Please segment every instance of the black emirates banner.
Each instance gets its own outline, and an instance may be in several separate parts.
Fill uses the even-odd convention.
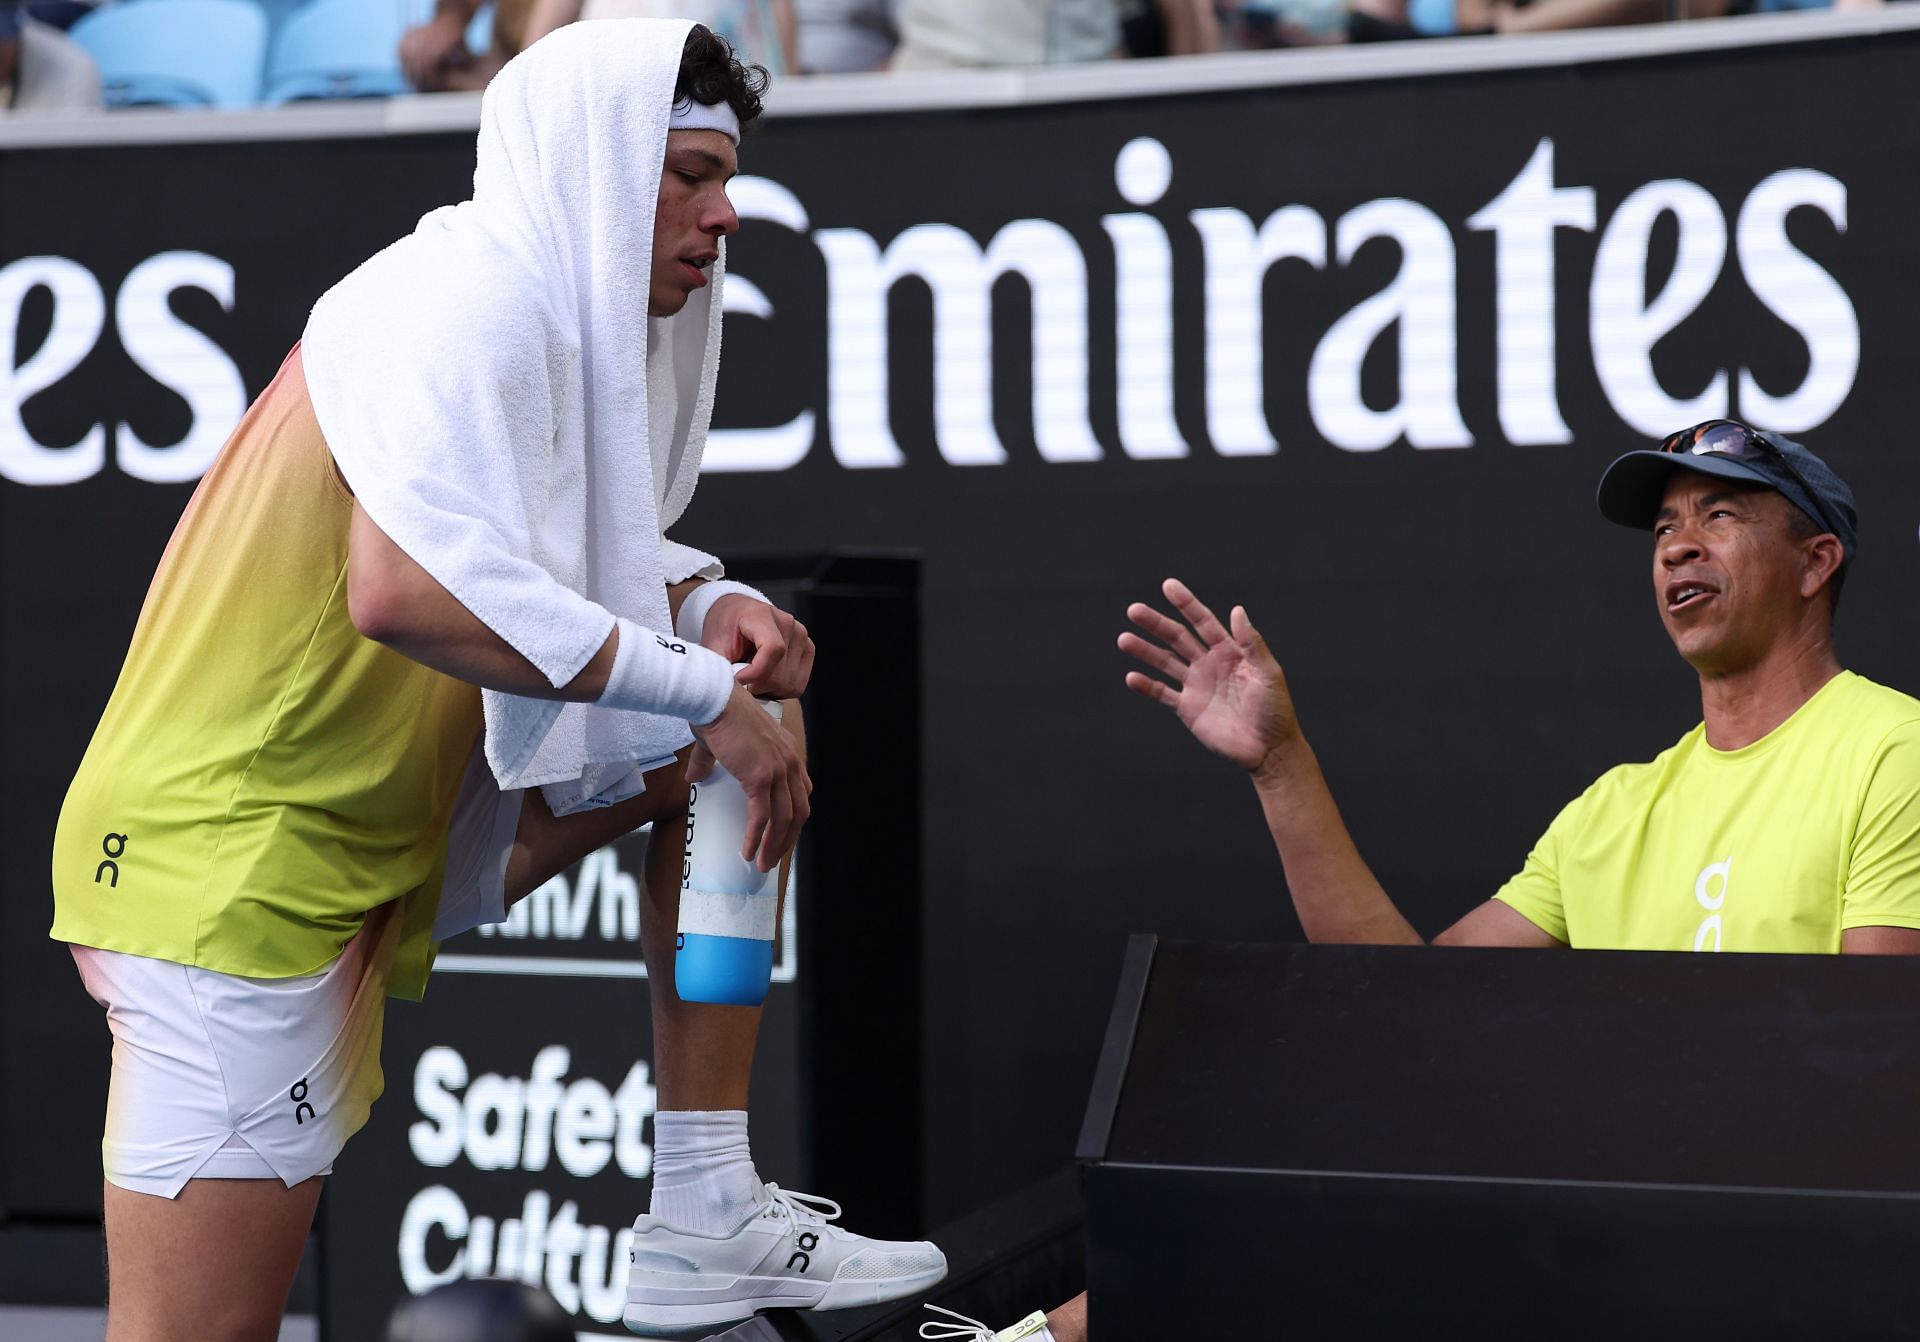
[[[1246,783],[1120,684],[1123,609],[1175,573],[1223,607],[1242,601],[1286,666],[1300,712],[1364,854],[1419,927],[1433,933],[1497,888],[1562,805],[1611,763],[1652,755],[1697,720],[1695,681],[1664,640],[1650,595],[1648,541],[1599,520],[1591,491],[1611,456],[1669,430],[1726,413],[1795,433],[1836,466],[1861,498],[1862,545],[1840,621],[1843,660],[1900,689],[1920,688],[1920,656],[1905,626],[1920,597],[1920,468],[1909,433],[1920,127],[1909,106],[1920,41],[1905,29],[1868,38],[1728,47],[1638,60],[1160,94],[1143,66],[1137,96],[1026,105],[784,116],[742,146],[716,434],[681,538],[730,557],[899,549],[921,556],[925,935],[922,942],[928,1088],[923,1185],[936,1222],[1066,1161],[1126,932],[1259,940],[1299,935]],[[188,490],[333,280],[468,186],[472,134],[0,150],[0,722],[6,961],[8,1085],[52,1051],[104,1061],[100,1023],[45,934],[45,859],[62,791],[110,688],[146,582]],[[487,1057],[389,1056],[388,1124],[425,1144],[374,1219],[410,1216],[430,1230],[416,1264],[399,1221],[362,1227],[391,1280],[448,1269],[450,1224],[528,1225],[574,1197],[565,1183],[481,1187],[480,1165],[500,1153],[461,1134],[472,1072],[599,1125],[563,1139],[530,1107],[519,1152],[575,1150],[600,1180],[639,1169],[644,1085],[619,1058],[586,1058],[557,1005]],[[95,1194],[98,1079],[68,1106],[7,1107],[9,1206],[84,1207]],[[611,959],[634,863],[609,860],[462,955],[524,957],[538,923],[554,959]],[[589,1226],[618,1228],[612,1197],[566,1232],[599,1254]]]

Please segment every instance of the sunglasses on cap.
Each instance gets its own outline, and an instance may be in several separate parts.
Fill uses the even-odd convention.
[[[1662,442],[1657,451],[1676,455],[1721,456],[1739,460],[1766,458],[1778,463],[1799,486],[1813,508],[1819,524],[1836,535],[1839,531],[1825,512],[1818,493],[1812,489],[1784,453],[1757,431],[1735,421],[1720,419],[1710,420],[1670,435]]]

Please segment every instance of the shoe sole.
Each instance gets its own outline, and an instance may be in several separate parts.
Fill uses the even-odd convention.
[[[791,1278],[740,1278],[723,1298],[716,1291],[655,1289],[647,1293],[654,1298],[642,1301],[629,1299],[622,1321],[631,1333],[647,1336],[672,1336],[725,1324],[743,1322],[768,1309],[827,1310],[879,1304],[916,1294],[937,1285],[948,1275],[945,1266],[936,1271],[880,1281],[835,1281],[822,1284],[794,1282]],[[738,1295],[740,1289],[766,1291],[756,1295]]]

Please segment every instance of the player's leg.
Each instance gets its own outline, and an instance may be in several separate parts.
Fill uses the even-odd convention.
[[[642,910],[642,943],[648,957],[657,1099],[655,1159],[651,1212],[680,1224],[714,1230],[731,1228],[766,1196],[753,1167],[747,1133],[749,1082],[763,1008],[688,1002],[679,997],[673,972],[686,835],[684,774],[679,807],[654,823],[647,853]],[[782,723],[805,755],[805,734],[797,702],[784,705]],[[791,860],[782,866],[779,897],[783,906]]]
[[[129,954],[74,947],[74,956],[88,991],[105,1008],[114,1049],[102,1150],[109,1289],[109,1342],[250,1342],[275,1339],[324,1180],[349,1137],[362,1125],[380,1085],[378,1054],[389,968],[403,926],[398,903],[373,911],[333,964],[314,974],[284,979],[246,978]]]
[[[107,1342],[270,1342],[278,1336],[281,1317],[309,1232],[323,1180],[316,1176],[290,1188],[277,1179],[193,1179],[173,1199],[104,1184],[104,1206],[109,1275]]]
[[[642,941],[649,963],[649,992],[653,1026],[658,1107],[663,1111],[745,1110],[751,1070],[763,1008],[686,1002],[676,992],[673,968],[678,919],[679,896],[686,842],[685,808],[655,823],[647,852],[642,911]],[[788,865],[783,864],[779,898],[784,906]],[[797,706],[789,718],[798,719]]]
[[[654,1185],[650,1212],[637,1220],[625,1321],[632,1331],[651,1333],[732,1322],[769,1307],[828,1309],[896,1299],[934,1285],[946,1274],[945,1259],[931,1243],[870,1240],[829,1223],[840,1214],[837,1204],[761,1184],[750,1156],[746,1104],[761,1008],[691,1003],[679,998],[671,971],[685,843],[684,812],[656,821],[647,860],[641,931],[649,960],[659,1111],[655,1117]],[[805,755],[804,727],[797,704],[788,702],[781,721]],[[787,870],[783,867],[780,896],[784,905]]]

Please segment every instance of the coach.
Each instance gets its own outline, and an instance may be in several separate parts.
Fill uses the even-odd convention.
[[[1672,435],[1656,449],[1630,452],[1613,462],[1599,483],[1598,507],[1610,521],[1651,531],[1653,591],[1665,630],[1699,679],[1703,721],[1652,761],[1614,767],[1559,814],[1514,878],[1434,940],[1442,945],[1825,953],[1920,953],[1920,701],[1842,669],[1833,649],[1833,622],[1843,580],[1856,549],[1856,509],[1848,485],[1800,443],[1721,419]],[[1314,942],[1419,943],[1420,939],[1360,858],[1303,733],[1281,669],[1243,610],[1234,607],[1226,628],[1182,583],[1169,579],[1163,590],[1184,620],[1135,603],[1127,616],[1158,643],[1124,632],[1119,646],[1165,679],[1130,671],[1128,686],[1173,710],[1201,743],[1250,770],[1305,934]]]

